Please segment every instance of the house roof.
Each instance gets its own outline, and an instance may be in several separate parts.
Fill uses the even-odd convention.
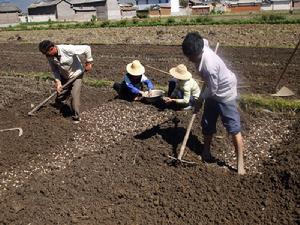
[[[84,12],[91,11],[96,11],[96,8],[94,7],[73,7],[73,10],[78,11],[86,11]]]
[[[21,12],[21,11],[16,5],[9,3],[0,3],[0,12],[4,13],[9,12]]]
[[[148,10],[149,9],[155,7],[159,8],[162,7],[170,7],[172,6],[168,3],[161,3],[159,4],[146,4],[136,5],[138,9],[138,11]]]
[[[87,3],[102,2],[106,0],[41,0],[31,4],[28,8],[33,8],[44,7],[56,5],[62,1],[68,2],[68,3],[76,5],[77,4],[83,4]]]
[[[190,2],[196,5],[205,5],[216,2],[212,0],[190,0]]]
[[[40,0],[42,1],[38,1],[31,4],[28,8],[32,8],[45,7],[49,6],[56,5],[63,0]]]
[[[234,0],[236,1],[228,0],[230,1],[225,1],[225,4],[236,5],[241,5],[256,4],[261,4],[262,2],[262,0]]]
[[[210,6],[206,5],[195,5],[197,6],[192,6],[192,9],[205,8],[210,8]]]
[[[129,4],[132,5],[136,5],[136,0],[118,0],[118,4],[125,5]]]
[[[72,4],[82,4],[89,3],[102,2],[106,0],[68,0],[68,2],[70,2]]]

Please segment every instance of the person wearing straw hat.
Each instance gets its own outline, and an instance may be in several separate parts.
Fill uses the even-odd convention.
[[[237,155],[237,168],[238,174],[242,175],[245,174],[243,155],[243,139],[241,133],[241,129],[240,116],[237,107],[237,79],[234,73],[228,69],[223,60],[212,50],[204,43],[203,39],[198,32],[192,32],[187,34],[182,43],[182,49],[185,56],[187,56],[190,61],[194,63],[204,83],[204,87],[198,100],[195,105],[195,114],[199,111],[204,101],[204,110],[201,123],[202,127],[202,132],[204,136],[204,145],[202,155],[202,159],[209,162],[212,158],[210,151],[210,148],[213,136],[216,131],[216,123],[219,116],[220,116],[223,124],[227,131],[232,137],[233,144]]]
[[[154,86],[150,79],[148,79],[144,73],[145,73],[145,69],[143,65],[141,64],[139,60],[134,60],[134,61],[128,64],[127,63],[126,69],[127,73],[124,76],[122,83],[119,83],[115,82],[113,86],[113,89],[117,91],[119,98],[124,99],[130,101],[134,101],[139,100],[144,96],[146,92],[144,91],[145,87],[144,86],[145,84],[148,90],[148,95],[151,95],[151,90],[153,90]]]
[[[195,102],[199,97],[200,93],[200,89],[198,83],[192,78],[192,74],[189,72],[184,64],[181,64],[177,66],[170,69],[169,72],[172,75],[174,79],[170,80],[169,82],[168,97],[164,97],[163,100],[164,100],[166,104],[175,104],[176,107],[187,110],[192,108],[193,107]]]

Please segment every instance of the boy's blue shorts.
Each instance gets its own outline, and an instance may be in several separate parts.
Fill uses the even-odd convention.
[[[215,133],[216,133],[216,126],[217,120],[220,114],[220,116],[223,124],[229,134],[233,134],[234,135],[240,132],[241,131],[240,116],[240,115],[237,109],[237,104],[236,100],[233,100],[228,102],[222,103],[224,102],[218,102],[212,99],[206,99],[204,105],[204,110],[201,123],[202,129],[202,133],[205,135],[211,135]]]

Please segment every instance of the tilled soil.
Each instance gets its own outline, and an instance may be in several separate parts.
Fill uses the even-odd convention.
[[[237,76],[238,78],[241,93],[249,92],[253,93],[266,94],[274,93],[275,86],[293,49],[260,48],[246,47],[227,47],[219,46],[218,53]],[[135,59],[139,59],[144,65],[148,65],[167,72],[170,68],[182,63],[186,64],[195,77],[198,78],[197,73],[193,65],[183,56],[181,47],[177,46],[137,45],[92,45],[92,52],[95,63],[93,71],[88,76],[93,78],[120,81],[125,73],[126,64],[129,63]],[[45,59],[40,53],[36,44],[0,44],[1,49],[0,56],[2,60],[0,67],[1,73],[9,71],[18,73],[41,72],[49,71],[49,67]],[[279,87],[286,86],[296,93],[296,97],[300,97],[300,51],[297,51],[287,69],[285,74],[280,82]],[[146,66],[146,75],[156,84],[166,86],[170,77],[164,73],[158,72]]]
[[[294,48],[298,40],[300,32],[300,24],[237,24],[235,25],[201,25],[179,26],[162,26],[140,27],[99,28],[75,29],[26,30],[22,31],[0,31],[0,42],[3,43],[38,43],[44,39],[50,39],[57,43],[73,43],[112,44],[130,44],[137,45],[141,44],[152,45],[181,45],[184,36],[189,32],[199,31],[201,35],[214,43],[220,42],[222,46],[248,46],[265,47],[288,48]]]
[[[278,114],[255,110],[242,112],[243,135],[245,139],[245,159],[247,176],[236,176],[234,152],[222,125],[218,123],[218,132],[212,147],[212,153],[218,159],[217,163],[203,163],[198,157],[201,152],[202,138],[199,122],[201,114],[196,120],[187,147],[184,159],[195,162],[194,166],[173,164],[168,155],[175,156],[182,140],[191,115],[190,111],[177,111],[165,110],[137,102],[129,103],[114,98],[116,94],[109,88],[93,88],[84,86],[82,96],[82,123],[78,125],[72,124],[70,119],[49,104],[33,117],[26,116],[30,107],[49,95],[51,91],[51,84],[46,82],[1,75],[0,80],[1,106],[0,110],[1,128],[22,127],[25,135],[18,137],[16,131],[0,132],[0,224],[298,224],[300,213],[297,204],[299,193],[299,142],[300,124],[299,115]],[[166,69],[181,62],[180,47],[160,46],[144,46],[142,51],[135,46],[93,46],[95,65],[94,71],[89,75],[100,79],[121,80],[125,65],[119,58],[125,57],[129,61],[136,57],[142,58],[142,62],[153,62],[161,68]],[[251,86],[247,91],[257,93],[268,93],[269,81],[274,83],[274,78],[264,76],[268,70],[255,70],[246,63],[245,57],[256,60],[256,66],[262,65],[266,56],[260,55],[261,61],[251,55],[258,52],[270,52],[280,54],[278,49],[256,51],[245,48],[237,49],[225,48],[219,52],[229,61],[243,60],[244,64],[240,67],[240,71],[252,70],[251,76],[243,75],[241,81]],[[14,51],[16,64],[8,63],[9,54],[2,58],[1,71],[11,75],[7,67],[13,72],[40,72],[47,71],[47,65],[43,57],[27,57],[36,55],[37,51],[30,45],[13,46],[3,46],[3,51]],[[169,77],[153,72],[154,83],[166,83]],[[289,75],[291,88],[300,88],[295,83],[299,79]],[[262,87],[255,86],[254,74],[262,81]],[[298,61],[293,61],[293,71],[299,71]],[[175,116],[180,120],[177,128],[174,122]],[[287,57],[291,51],[287,50],[282,58]],[[22,57],[22,50],[27,50],[27,55]],[[270,53],[274,61],[279,59]]]

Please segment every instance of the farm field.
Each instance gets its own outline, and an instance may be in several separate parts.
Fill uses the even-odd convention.
[[[218,124],[218,137],[213,142],[212,153],[219,161],[209,164],[201,162],[198,157],[202,146],[202,137],[200,127],[201,112],[197,118],[190,137],[184,159],[196,162],[194,166],[171,164],[168,155],[174,155],[182,140],[192,112],[166,110],[138,102],[131,103],[116,99],[113,90],[108,87],[96,88],[85,85],[82,91],[82,123],[78,125],[72,124],[70,118],[66,117],[50,104],[40,110],[35,117],[27,117],[31,104],[37,104],[51,94],[52,82],[16,76],[13,74],[45,73],[50,71],[45,58],[38,52],[37,44],[12,41],[8,43],[1,43],[0,86],[0,128],[23,127],[24,135],[18,138],[17,131],[0,132],[0,224],[198,224],[298,224],[300,214],[298,202],[299,195],[300,118],[298,113],[276,113],[254,108],[243,109],[242,114],[243,133],[245,140],[245,163],[247,176],[236,176],[234,152],[222,124]],[[293,49],[284,48],[230,47],[220,44],[219,54],[237,75],[240,88],[241,95],[252,93],[266,95],[273,93],[274,85]],[[95,64],[92,72],[84,76],[101,80],[120,81],[125,70],[125,65],[134,59],[138,59],[145,65],[153,66],[166,71],[177,64],[185,63],[194,75],[195,69],[182,55],[180,46],[124,44],[114,45],[91,45]],[[298,50],[281,83],[294,91],[298,100],[300,95],[300,53]],[[157,84],[165,86],[170,77],[146,67],[146,74]],[[178,127],[174,122],[176,116],[180,120]],[[213,39],[211,47],[217,43]]]

